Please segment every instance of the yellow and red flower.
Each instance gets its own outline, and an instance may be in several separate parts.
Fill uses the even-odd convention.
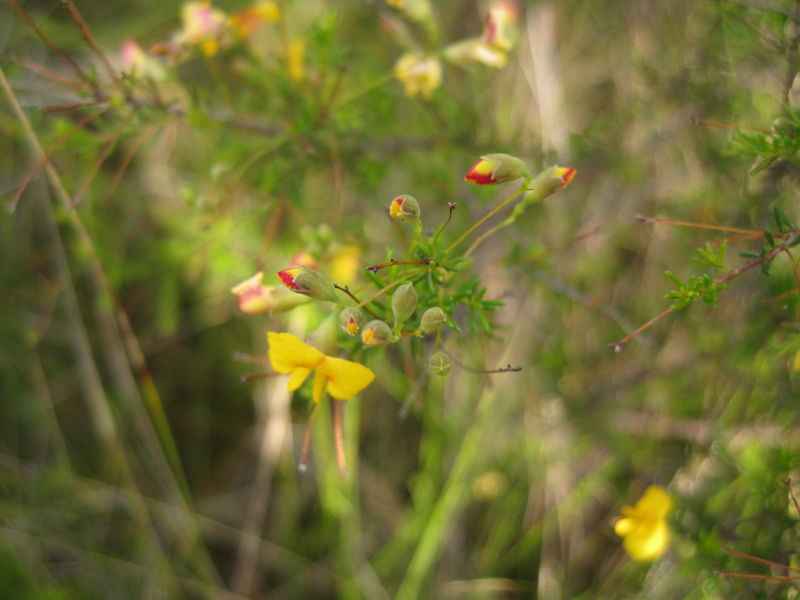
[[[524,177],[530,177],[528,169],[519,158],[507,154],[499,153],[493,153],[482,156],[469,170],[464,179],[468,182],[479,185],[489,185],[496,184]]]

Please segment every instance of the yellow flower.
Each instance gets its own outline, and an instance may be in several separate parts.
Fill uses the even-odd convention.
[[[373,371],[367,367],[358,363],[335,357],[327,356],[290,333],[268,332],[269,356],[273,368],[276,372],[291,374],[286,386],[289,392],[295,391],[304,383],[311,371],[315,371],[313,385],[312,398],[315,403],[319,401],[325,389],[335,399],[344,400],[358,394],[371,383],[375,376]]]
[[[649,486],[635,506],[623,506],[622,511],[623,517],[616,521],[614,528],[617,535],[623,537],[623,546],[631,558],[638,561],[651,561],[663,554],[668,548],[670,534],[666,519],[673,507],[673,501],[665,489],[656,485]]]
[[[406,96],[412,97],[419,94],[426,99],[430,99],[434,90],[440,85],[442,77],[441,65],[436,58],[426,57],[416,53],[407,53],[400,57],[395,66],[395,76],[403,83]]]

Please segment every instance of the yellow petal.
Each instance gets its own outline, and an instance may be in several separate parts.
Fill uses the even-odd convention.
[[[649,561],[653,560],[665,552],[669,544],[669,530],[665,520],[658,520],[647,523],[642,523],[637,526],[625,536],[623,546],[632,559],[638,561]]]
[[[318,403],[321,398],[325,388],[327,381],[324,375],[321,370],[317,370],[314,377],[313,386],[312,398],[314,403]]]
[[[316,368],[318,364],[324,360],[325,356],[322,352],[303,342],[293,334],[285,333],[268,332],[269,354],[270,361],[274,370],[279,373],[290,373],[299,367],[310,369]]]
[[[318,368],[328,381],[328,392],[334,398],[341,400],[349,398],[357,394],[369,385],[375,377],[374,372],[367,367],[358,363],[334,357],[326,357],[324,361]]]
[[[660,486],[654,485],[648,487],[641,499],[636,503],[635,510],[639,513],[647,514],[651,518],[663,519],[670,513],[673,507],[673,501],[665,489]]]
[[[626,536],[632,531],[635,526],[634,520],[630,518],[622,518],[617,520],[614,524],[614,529],[616,534],[622,537]]]
[[[292,392],[300,388],[310,373],[311,371],[309,368],[299,367],[292,371],[287,384],[287,391]]]

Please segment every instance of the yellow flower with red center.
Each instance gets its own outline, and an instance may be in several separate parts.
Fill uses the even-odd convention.
[[[641,499],[633,506],[624,506],[621,510],[623,517],[616,521],[614,527],[616,534],[623,538],[623,545],[626,551],[633,560],[640,561],[651,561],[663,554],[668,549],[670,534],[666,518],[673,508],[673,501],[665,489],[656,485],[647,488]]]
[[[389,213],[392,218],[399,221],[419,221],[420,215],[420,208],[417,200],[412,196],[406,194],[397,197],[392,200],[389,207]]]
[[[417,53],[407,53],[399,58],[394,69],[395,77],[402,82],[406,96],[412,97],[419,95],[426,99],[430,99],[435,89],[441,84],[442,76],[442,70],[439,61],[434,57],[426,57]]]
[[[302,341],[291,333],[268,332],[269,358],[274,370],[279,373],[290,374],[287,384],[287,391],[292,392],[300,388],[311,372],[315,372],[312,391],[312,399],[315,403],[319,401],[326,390],[330,396],[338,400],[345,400],[359,393],[373,381],[375,374],[371,369],[359,363],[327,355]]]

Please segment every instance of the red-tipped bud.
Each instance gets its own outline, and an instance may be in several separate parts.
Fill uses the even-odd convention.
[[[507,154],[499,153],[483,155],[470,169],[465,177],[465,181],[480,185],[496,184],[524,177],[529,178],[530,176],[528,169],[519,158]]]
[[[338,302],[332,282],[318,271],[304,266],[294,266],[278,272],[278,277],[285,286],[296,293],[303,294],[312,298],[319,300]]]
[[[339,315],[339,326],[347,335],[354,336],[358,333],[365,320],[363,313],[358,308],[352,307],[347,307]]]
[[[541,201],[569,184],[575,176],[576,172],[575,168],[569,167],[551,166],[539,173],[527,186],[529,191],[526,192],[523,200],[529,204]]]
[[[418,202],[413,196],[407,195],[401,195],[392,200],[389,207],[389,213],[392,218],[401,222],[408,221],[418,221],[420,217],[420,210]]]
[[[393,336],[390,328],[384,321],[378,320],[373,320],[366,324],[362,330],[361,335],[362,342],[367,345],[374,346],[380,346],[392,341]]]
[[[300,297],[279,286],[265,286],[262,282],[264,272],[260,272],[231,289],[231,293],[237,297],[237,306],[240,311],[247,314],[274,313],[285,311],[305,303],[308,299]]]

